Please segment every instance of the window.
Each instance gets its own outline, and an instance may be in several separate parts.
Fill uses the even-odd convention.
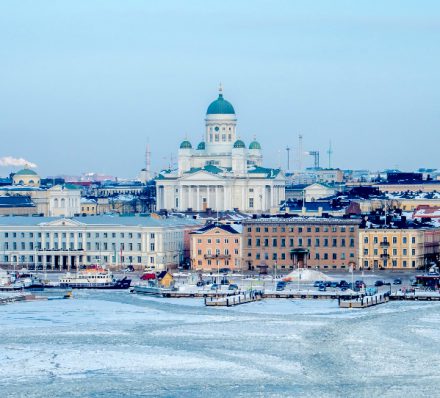
[[[252,239],[250,238],[248,238],[248,245],[249,247],[252,246]]]
[[[256,232],[260,232],[260,227],[256,227]]]
[[[337,247],[337,240],[338,239],[334,238],[332,240],[332,247]]]
[[[406,244],[407,242],[407,237],[403,237],[402,240],[403,244]]]
[[[328,253],[324,253],[324,260],[328,260]]]
[[[251,226],[250,228],[249,226],[247,229],[247,232],[251,232],[252,230]]]
[[[336,253],[332,253],[332,258],[333,260],[337,260],[337,254]]]
[[[311,232],[311,227],[307,227],[307,232]]]
[[[392,253],[394,257],[395,256],[397,255],[397,249],[393,248],[395,249],[392,249]]]
[[[277,260],[277,253],[273,253],[272,258],[272,260]]]
[[[403,255],[406,256],[407,254],[407,249],[403,249]]]
[[[269,239],[265,238],[264,241],[264,246],[267,247],[269,246]]]
[[[397,260],[392,260],[392,265],[393,267],[397,267]]]
[[[345,253],[341,253],[341,260],[345,260],[346,258],[346,254]]]
[[[256,238],[256,246],[259,247],[261,246],[261,239],[260,238]]]
[[[345,226],[341,226],[340,230],[342,231],[340,232],[346,232],[346,227]]]
[[[341,247],[345,247],[346,245],[346,243],[345,238],[341,238]]]
[[[411,250],[413,257],[416,253],[415,249],[412,249],[413,250]]]
[[[318,260],[320,259],[320,254],[319,253],[315,253],[315,259]]]
[[[294,240],[295,239],[291,238],[289,240],[289,246],[292,247],[294,246]]]
[[[249,208],[253,208],[254,206],[254,198],[249,198]]]
[[[405,260],[404,259],[402,263],[403,267],[407,267],[407,261]]]
[[[329,239],[328,238],[324,238],[324,242],[323,246],[326,247],[328,247],[329,243]]]
[[[320,240],[321,239],[317,238],[315,240],[315,247],[319,247],[320,245]]]
[[[417,238],[413,237],[411,239],[412,244],[415,244],[416,243],[416,239]]]
[[[350,242],[349,246],[351,247],[355,247],[355,239],[354,238],[350,238]]]
[[[368,249],[364,249],[364,255],[368,255]]]
[[[393,237],[392,239],[392,243],[395,244],[397,243],[397,237]]]
[[[298,238],[298,246],[303,246],[303,239],[302,238]]]
[[[273,244],[272,242],[273,247],[277,247],[277,239],[275,238],[273,238]]]
[[[312,239],[311,238],[307,238],[307,247],[311,247],[312,245]]]
[[[319,233],[320,232],[320,228],[319,227],[315,227],[315,232]]]
[[[256,253],[256,259],[259,260],[261,259],[261,257],[260,253]]]
[[[287,239],[283,238],[281,240],[281,247],[285,247],[286,245],[286,240]]]
[[[155,249],[155,243],[150,243],[150,251],[154,251]]]
[[[373,239],[373,243],[376,244],[378,243],[378,238],[376,235]]]

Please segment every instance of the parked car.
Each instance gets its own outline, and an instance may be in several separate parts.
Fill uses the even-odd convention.
[[[234,290],[234,291],[239,289],[237,284],[230,284],[228,288],[228,290]]]
[[[205,281],[198,281],[196,285],[198,287],[202,287],[206,284]]]
[[[134,267],[132,265],[128,265],[125,269],[124,271],[127,272],[134,272]]]
[[[375,286],[378,287],[385,285],[383,284],[385,283],[381,280],[377,280],[375,283]]]
[[[395,280],[394,278],[393,284],[396,285],[400,285],[402,284],[402,280],[400,278],[396,278]]]
[[[337,282],[331,282],[330,285],[330,287],[335,288],[339,287],[339,283]]]
[[[364,287],[365,285],[364,281],[362,280],[356,280],[355,283],[355,287],[360,288]]]
[[[218,283],[213,283],[211,286],[211,290],[216,290],[221,289],[221,285],[216,284]]]
[[[282,281],[279,281],[276,286],[276,290],[278,291],[282,291],[284,290],[286,286],[286,282]]]
[[[324,283],[325,287],[330,287],[331,286],[331,282],[329,281],[325,281]]]
[[[339,286],[342,287],[348,287],[348,282],[344,280],[342,280],[339,282]]]
[[[318,290],[321,291],[326,291],[326,285],[323,283],[319,285]]]
[[[314,287],[318,287],[324,282],[322,281],[315,281],[314,283]]]

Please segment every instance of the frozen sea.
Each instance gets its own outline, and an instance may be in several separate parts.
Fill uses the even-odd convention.
[[[335,301],[268,300],[230,308],[205,308],[201,299],[158,299],[118,292],[75,291],[75,299],[18,303],[0,307],[0,393],[2,397],[333,397],[412,397],[439,396],[440,364],[438,357],[440,338],[440,303],[411,303],[394,302],[364,310],[339,310]]]

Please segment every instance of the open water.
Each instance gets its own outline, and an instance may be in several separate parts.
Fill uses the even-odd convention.
[[[165,299],[149,298],[122,292],[75,291],[75,299],[19,303],[0,307],[0,388],[2,397],[294,397],[414,397],[439,396],[440,368],[438,349],[440,342],[440,303],[392,303],[363,310],[339,310],[335,301],[268,300],[230,308],[205,308],[201,299]]]

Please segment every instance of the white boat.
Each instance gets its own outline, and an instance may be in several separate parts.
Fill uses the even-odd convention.
[[[73,274],[69,272],[60,278],[60,288],[83,288],[94,289],[129,289],[132,280],[125,277],[122,279],[115,279],[109,271],[99,266],[93,266]]]

